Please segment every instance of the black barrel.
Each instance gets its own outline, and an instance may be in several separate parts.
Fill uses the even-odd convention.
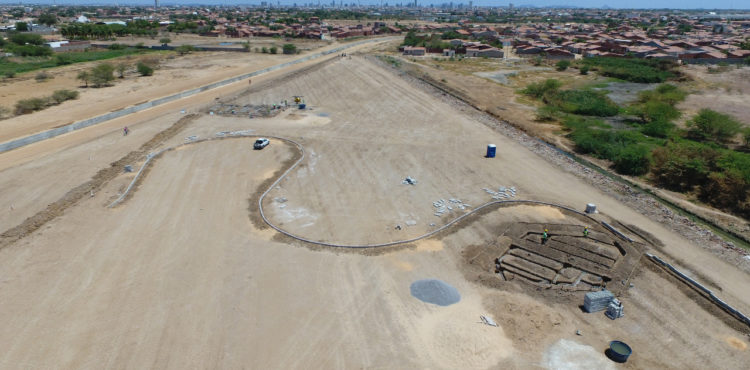
[[[627,361],[629,357],[632,353],[632,349],[624,342],[615,340],[610,342],[610,348],[606,351],[606,355],[612,360],[619,363],[623,363]]]

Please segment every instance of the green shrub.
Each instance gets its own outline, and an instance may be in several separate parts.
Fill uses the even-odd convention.
[[[268,53],[268,48],[266,47],[262,47],[262,53]]]
[[[196,50],[194,46],[190,45],[181,45],[174,50],[177,51],[179,55],[184,55],[192,52]]]
[[[283,50],[283,54],[295,54],[297,51],[297,47],[293,44],[284,44],[282,48]]]
[[[0,106],[0,120],[7,118],[11,115],[11,110],[3,106]]]
[[[590,90],[562,90],[553,95],[545,95],[545,101],[549,104],[555,106],[565,112],[570,113],[594,116],[600,116],[604,117],[617,115],[620,109],[616,104],[603,93]]]
[[[667,138],[670,134],[674,128],[674,124],[670,122],[666,121],[652,121],[642,126],[641,131],[644,135],[661,138]]]
[[[67,54],[57,54],[55,57],[55,65],[58,66],[67,65],[72,63],[73,62],[71,57]]]
[[[655,182],[659,185],[671,190],[681,191],[692,190],[695,186],[703,184],[712,170],[719,155],[716,149],[703,144],[689,141],[671,142],[665,146],[655,149],[652,154],[653,160],[652,171]]]
[[[74,100],[78,98],[79,94],[77,91],[71,90],[57,90],[52,93],[51,99],[57,104],[61,103],[68,100]]]
[[[26,44],[39,46],[44,45],[44,40],[41,36],[37,34],[25,33],[14,33],[9,38],[10,42],[17,45],[26,45]]]
[[[35,80],[38,82],[42,82],[47,81],[47,80],[52,78],[52,76],[46,72],[44,71],[40,71],[42,72],[37,73],[35,77]]]
[[[278,50],[279,49],[275,46],[273,46],[269,48],[269,52],[272,54],[277,54]]]
[[[153,75],[154,69],[146,64],[141,62],[140,61],[137,65],[137,69],[138,73],[142,76],[149,76]]]
[[[529,85],[524,89],[521,92],[526,95],[533,97],[537,99],[542,99],[546,95],[552,93],[556,93],[561,86],[563,86],[561,82],[555,79],[548,79],[543,82],[539,83],[533,83]]]
[[[549,106],[544,106],[537,109],[536,120],[542,122],[549,121],[553,121],[559,119],[560,113],[555,107]]]
[[[635,145],[629,145],[624,147],[616,154],[613,162],[615,170],[619,173],[629,175],[642,175],[648,173],[650,166],[650,154],[649,149],[644,145],[639,144]]]
[[[109,50],[122,50],[127,48],[127,46],[122,44],[116,43],[112,43],[114,44],[110,44],[108,47]]]
[[[673,62],[664,60],[646,59],[622,58],[597,57],[583,59],[583,63],[593,69],[597,70],[605,76],[612,77],[633,82],[646,83],[652,83],[663,82],[669,79],[679,76],[674,70],[677,65]]]
[[[701,109],[697,116],[690,120],[687,124],[689,128],[688,132],[689,136],[698,140],[707,141],[712,141],[722,143],[727,141],[740,132],[742,126],[740,122],[729,116],[709,109]]]
[[[586,65],[584,65],[579,68],[580,75],[587,75],[589,71],[590,67]]]
[[[5,73],[5,77],[8,78],[14,78],[16,74],[14,71],[8,71]]]
[[[15,112],[17,115],[26,114],[36,111],[44,109],[48,105],[49,101],[47,98],[32,98],[28,99],[24,99],[17,102],[15,106]]]
[[[17,45],[6,47],[7,50],[18,56],[49,56],[53,54],[53,52],[51,48],[47,46],[29,45]]]
[[[656,121],[667,122],[680,117],[681,115],[680,111],[673,106],[667,103],[654,100],[652,100],[635,107],[635,111],[644,122],[654,122]]]
[[[571,64],[571,62],[567,60],[561,60],[556,63],[556,67],[557,71],[565,71]]]
[[[113,74],[115,67],[108,63],[101,63],[92,69],[90,75],[90,79],[94,86],[95,87],[100,87],[108,85],[115,78]]]
[[[750,127],[748,127],[744,129],[742,133],[745,144],[746,147],[750,147]]]

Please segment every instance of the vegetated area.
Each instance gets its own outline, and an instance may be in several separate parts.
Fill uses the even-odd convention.
[[[107,49],[99,49],[91,48],[84,51],[76,51],[53,53],[52,49],[44,45],[44,39],[37,34],[21,33],[12,33],[6,42],[0,38],[0,47],[4,52],[13,53],[12,57],[0,57],[0,76],[11,78],[20,73],[77,63],[116,58],[128,55],[153,52],[147,49],[118,46]]]
[[[650,59],[622,58],[595,57],[591,58],[586,58],[578,62],[578,66],[582,69],[582,73],[589,70],[598,72],[602,75],[632,82],[645,83],[659,83],[679,77],[680,73],[675,68],[676,66],[674,62],[668,60]]]
[[[620,107],[606,96],[607,91],[597,91],[590,87],[565,90],[559,80],[549,79],[542,82],[529,84],[521,93],[544,103],[538,110],[538,121],[558,121],[563,125],[577,152],[610,161],[614,170],[621,174],[643,177],[658,186],[682,193],[718,208],[746,218],[750,215],[750,129],[742,127],[741,123],[731,116],[704,108],[681,129],[673,122],[682,116],[676,105],[686,99],[687,93],[675,84],[663,83],[654,89],[639,92],[637,101]],[[662,82],[680,77],[672,65],[664,61],[616,60],[609,58],[590,58],[576,64],[580,68],[588,67],[608,76],[635,82]]]

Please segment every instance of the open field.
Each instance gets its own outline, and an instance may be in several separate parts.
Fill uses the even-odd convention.
[[[130,66],[123,79],[115,79],[113,87],[93,88],[83,88],[83,83],[76,79],[79,72],[90,68],[101,62],[82,63],[46,70],[53,78],[42,83],[35,81],[33,72],[28,74],[0,82],[0,98],[4,107],[11,108],[18,100],[51,95],[52,91],[59,89],[72,89],[80,92],[79,100],[30,114],[15,117],[0,122],[0,142],[27,135],[74,122],[82,119],[120,109],[181,91],[295,59],[303,56],[315,48],[325,45],[328,49],[337,45],[318,43],[306,43],[311,49],[299,55],[275,55],[255,53],[215,52],[201,52],[180,56],[173,53],[152,53],[128,56],[108,61],[113,64],[124,63]],[[159,66],[153,76],[142,77],[135,72],[135,64],[144,59],[158,60]],[[81,105],[80,101],[88,102]]]
[[[706,66],[692,65],[685,67],[686,73],[697,80],[696,85],[697,91],[688,96],[686,100],[679,105],[680,110],[686,111],[685,120],[691,118],[701,109],[708,108],[731,116],[743,123],[746,127],[750,127],[750,84],[750,68],[746,67],[738,69],[734,66],[728,67],[725,72],[715,73],[708,73]]]
[[[0,193],[1,224],[14,227],[115,161],[151,141],[148,151],[177,147],[157,157],[134,192],[120,206],[106,208],[132,181],[134,173],[121,173],[27,236],[0,248],[0,329],[0,367],[63,368],[121,367],[196,368],[559,368],[571,364],[600,369],[616,368],[602,353],[611,339],[625,340],[636,350],[625,368],[742,368],[749,357],[747,329],[702,306],[674,280],[641,261],[620,291],[627,315],[615,321],[579,310],[584,294],[539,289],[518,279],[505,281],[484,267],[498,257],[493,251],[509,226],[524,223],[579,228],[589,221],[553,207],[524,205],[490,208],[430,238],[382,250],[343,250],[311,245],[281,236],[260,221],[254,199],[300,155],[295,147],[275,139],[262,151],[251,150],[253,137],[235,137],[183,145],[188,137],[199,140],[234,131],[290,138],[304,147],[305,157],[262,203],[270,222],[291,233],[310,239],[342,244],[380,243],[414,238],[439,227],[467,210],[454,209],[436,217],[433,202],[458,197],[471,209],[493,199],[483,188],[515,187],[517,199],[548,201],[581,210],[586,203],[596,203],[603,215],[639,228],[664,244],[656,247],[643,241],[643,248],[667,257],[716,290],[729,303],[748,313],[750,276],[540,156],[477,119],[466,106],[457,105],[407,81],[372,58],[356,55],[308,63],[290,72],[260,78],[248,88],[216,91],[131,116],[132,135],[121,136],[114,121],[0,155],[0,185],[13,191]],[[289,100],[293,95],[304,95],[308,110],[287,109],[271,119],[208,115],[206,107],[214,104],[259,105]],[[440,279],[459,290],[461,301],[445,307],[425,303],[410,295],[410,285],[419,279]],[[163,131],[182,118],[181,108],[199,114],[167,135]],[[483,159],[486,144],[498,144],[498,158]],[[493,317],[500,327],[482,325],[479,315]],[[612,248],[603,264],[621,263]],[[596,228],[597,236],[608,243],[613,236]],[[419,180],[416,185],[401,184],[406,175]],[[490,258],[476,260],[477,251]],[[132,162],[137,169],[144,158]]]

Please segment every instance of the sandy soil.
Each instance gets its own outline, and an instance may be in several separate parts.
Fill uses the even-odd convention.
[[[171,53],[158,53],[139,56],[125,57],[106,61],[115,64],[123,62],[131,66],[124,79],[117,79],[112,87],[96,88],[83,88],[81,81],[76,79],[78,72],[89,68],[101,62],[84,63],[46,70],[53,78],[45,82],[36,82],[33,77],[36,73],[32,72],[24,76],[0,83],[0,98],[4,107],[11,108],[19,100],[34,97],[45,97],[51,95],[52,91],[60,89],[70,89],[79,91],[80,95],[78,100],[68,102],[34,113],[10,118],[0,122],[0,142],[6,141],[77,121],[82,119],[116,110],[188,89],[281,63],[301,57],[313,51],[308,50],[298,55],[276,55],[253,53],[216,52],[196,53],[181,56]],[[160,64],[153,76],[142,77],[132,70],[137,61],[144,59],[158,59]],[[311,47],[322,46],[331,47],[335,46],[318,42],[311,43]]]
[[[515,283],[500,288],[475,283],[460,254],[464,247],[492,242],[499,234],[494,225],[509,221],[560,222],[560,213],[525,207],[496,210],[453,229],[440,237],[374,254],[310,248],[254,226],[248,213],[248,199],[293,155],[292,148],[275,140],[263,151],[250,150],[252,139],[225,139],[188,145],[160,156],[132,198],[114,209],[104,208],[133,177],[124,173],[31,235],[0,250],[0,347],[0,367],[158,367],[162,368],[255,367],[543,368],[563,364],[578,356],[582,364],[610,366],[602,353],[610,339],[624,339],[636,349],[627,368],[742,367],[748,357],[747,337],[700,307],[657,273],[644,269],[624,298],[627,316],[616,321],[580,312],[581,296],[556,298]],[[434,215],[433,201],[455,197],[475,206],[491,199],[482,187],[516,186],[519,198],[558,202],[578,209],[592,201],[606,214],[642,228],[665,243],[659,254],[679,255],[684,268],[712,280],[727,301],[748,312],[750,277],[531,152],[523,146],[366,59],[357,55],[320,64],[300,73],[260,81],[238,97],[221,99],[242,104],[272,103],[303,94],[311,110],[286,112],[272,119],[251,119],[202,115],[161,147],[180,145],[189,136],[212,137],[219,131],[246,130],[292,138],[305,146],[308,156],[303,165],[272,191],[265,204],[272,222],[306,238],[345,243],[383,242],[414,237],[448,221],[458,210],[440,218]],[[88,180],[88,174],[149,140],[148,134],[179,120],[176,105],[141,116],[132,141],[84,130],[27,148],[32,155],[18,159],[16,151],[0,154],[0,183],[58,192],[52,184],[63,168],[73,169],[60,188]],[[409,296],[410,283],[425,278],[438,278],[459,289],[461,302],[447,307],[432,306]],[[19,202],[38,209],[46,194],[17,192],[0,194],[0,204]],[[483,159],[485,145],[498,144],[498,158]],[[479,315],[493,316],[501,327],[481,325]],[[420,181],[413,187],[400,182],[408,175]],[[17,221],[19,216],[6,216],[7,223]],[[208,96],[195,102],[209,104]]]
[[[686,100],[678,105],[679,109],[685,113],[683,121],[691,118],[701,109],[712,109],[731,116],[750,127],[750,106],[748,102],[750,98],[750,68],[746,67],[738,69],[733,66],[722,73],[708,73],[706,66],[691,65],[683,67],[687,74],[696,80],[695,89]]]

